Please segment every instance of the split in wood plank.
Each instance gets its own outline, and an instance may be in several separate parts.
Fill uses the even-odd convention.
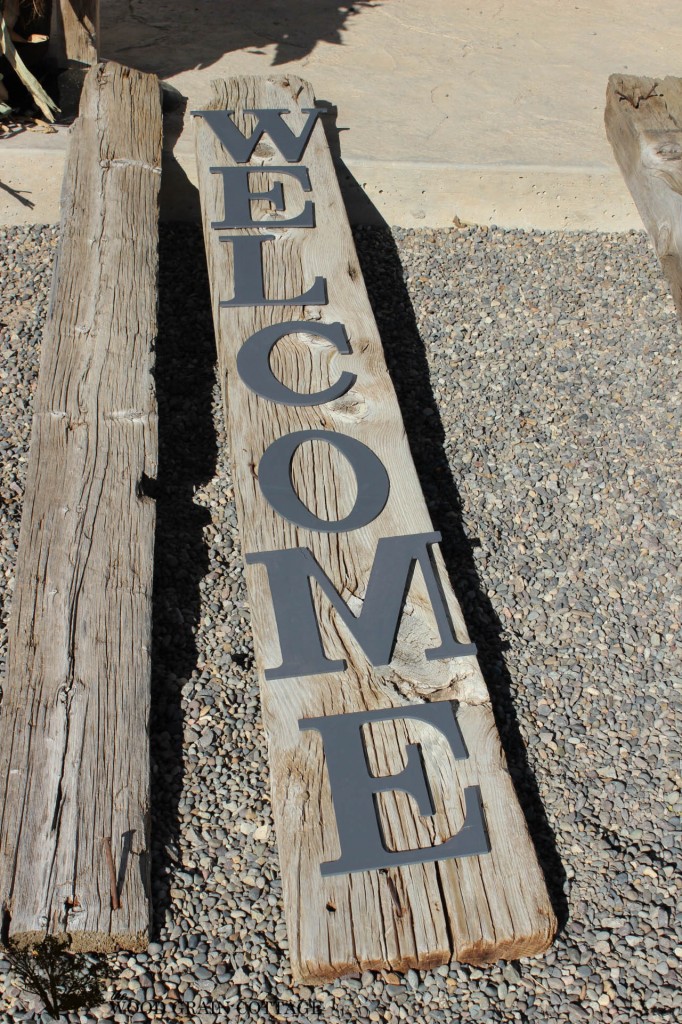
[[[260,678],[263,717],[269,740],[272,797],[293,973],[298,980],[323,981],[357,970],[427,968],[455,959],[478,963],[539,953],[551,943],[556,923],[536,855],[508,773],[485,684],[474,656],[428,660],[424,652],[440,644],[426,562],[416,566],[390,663],[373,664],[349,622],[316,583],[310,590],[326,657],[345,660],[346,668],[282,676],[284,612],[297,612],[292,577],[289,607],[275,610],[272,566],[266,567],[261,553],[308,549],[354,617],[370,605],[367,585],[381,539],[433,533],[369,302],[322,124],[315,121],[306,146],[274,144],[272,131],[238,153],[227,115],[204,114],[195,118],[198,175],[219,361]],[[384,709],[390,718],[363,726],[368,765],[374,776],[398,775],[405,767],[407,744],[419,744],[436,811],[424,818],[404,791],[376,794],[388,851],[423,851],[458,834],[465,817],[465,789],[478,787],[489,838],[490,853],[337,874],[321,871],[341,856],[339,818],[320,731],[305,725],[307,720]],[[390,491],[382,511],[356,529],[332,533],[291,521],[264,498],[266,467],[262,456],[279,439],[299,431],[327,431],[368,448],[388,472]],[[346,456],[319,437],[303,444],[290,463],[294,489],[304,506],[322,520],[342,520],[354,508],[359,484]],[[247,137],[254,128],[253,108],[285,111],[284,120],[299,137],[311,124],[314,97],[309,84],[289,75],[278,79],[239,78],[213,83],[212,111],[234,111],[233,122]],[[267,388],[311,395],[336,386],[344,370],[357,379],[331,400],[290,404],[260,394],[244,352],[246,341],[269,326],[295,321],[271,349]],[[408,715],[437,701],[452,709],[468,756],[461,760],[433,727]],[[466,628],[437,548],[433,549],[435,572],[459,644],[468,644]],[[261,244],[264,301],[234,302],[260,289],[257,244]],[[349,349],[320,334],[339,322],[344,327]],[[252,168],[247,191],[272,195],[244,200],[244,165]],[[297,215],[312,228],[285,224]],[[373,825],[359,816],[356,832]],[[221,131],[231,136],[228,148],[219,141]],[[248,268],[237,264],[249,247]],[[403,709],[405,717],[390,717],[392,709]],[[244,230],[251,214],[259,223]]]
[[[609,77],[606,99],[605,120],[607,135],[624,178],[648,232],[652,239],[664,272],[670,284],[678,314],[682,319],[682,79],[677,77],[653,78],[616,74]]]
[[[158,220],[162,127],[158,78],[110,63],[93,66],[86,75],[79,117],[72,132],[63,186],[61,234],[43,343],[10,624],[8,669],[0,712],[0,899],[4,937],[21,945],[39,941],[47,934],[70,934],[72,950],[144,949],[150,928],[149,859],[149,738],[151,615],[155,504],[139,490],[144,477],[155,479],[157,463],[157,408],[152,374],[156,333]],[[113,887],[107,847],[111,844],[115,869]]]

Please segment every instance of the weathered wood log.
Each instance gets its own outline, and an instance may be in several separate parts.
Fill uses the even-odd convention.
[[[609,79],[606,98],[605,121],[607,135],[624,178],[648,232],[652,239],[664,272],[670,284],[678,314],[682,319],[682,79],[674,77],[660,79],[614,74]]]
[[[318,587],[312,588],[323,644],[330,658],[344,657],[346,670],[275,679],[271,670],[283,659],[266,566],[250,558],[246,570],[260,678],[263,717],[269,740],[272,795],[293,973],[297,979],[324,980],[362,969],[430,967],[455,959],[476,963],[539,953],[549,945],[557,927],[540,867],[507,769],[487,690],[474,656],[427,661],[424,651],[437,645],[438,633],[422,568],[415,569],[390,665],[377,668]],[[286,160],[266,133],[247,164],[264,172],[251,175],[250,190],[263,193],[283,180],[286,201],[280,214],[263,198],[246,204],[273,239],[262,243],[264,292],[268,298],[301,296],[318,275],[327,279],[327,303],[312,305],[219,307],[236,292],[234,243],[227,243],[222,168],[237,166],[204,115],[195,119],[199,183],[221,377],[243,545],[246,554],[307,547],[354,613],[360,612],[379,539],[433,532],[369,303],[322,124],[316,123],[298,168],[308,170],[311,194],[281,172]],[[464,816],[464,787],[479,786],[491,850],[484,855],[323,876],[320,866],[339,857],[337,822],[320,733],[298,725],[305,719],[379,709],[415,709],[435,701],[451,702],[469,757],[459,761],[426,723],[405,718],[365,725],[368,767],[374,775],[395,775],[404,769],[406,742],[418,743],[433,786],[436,815],[423,818],[404,792],[381,792],[377,800],[392,851],[430,848],[459,832]],[[303,429],[335,431],[366,445],[379,457],[390,477],[390,495],[382,512],[369,524],[349,532],[328,533],[294,524],[275,512],[259,486],[263,453],[276,439]],[[290,475],[303,504],[322,519],[339,520],[349,513],[358,490],[353,469],[332,445],[314,440],[294,455]],[[310,85],[292,76],[275,79],[241,78],[215,83],[210,109],[235,111],[233,122],[248,136],[254,126],[251,108],[290,110],[285,119],[299,135],[315,100]],[[269,359],[276,378],[293,391],[312,393],[328,388],[347,370],[358,378],[345,394],[323,404],[293,406],[269,401],[240,380],[236,357],[253,332],[287,320],[309,323],[276,343]],[[434,550],[435,567],[458,641],[467,644],[466,628],[438,551]],[[315,333],[322,324],[344,323],[352,352],[343,355]],[[277,227],[277,221],[298,215],[307,199],[314,203],[315,227]],[[260,234],[257,227],[229,235]],[[359,831],[372,824],[357,818]]]
[[[4,939],[27,945],[49,934],[69,933],[74,950],[144,949],[150,926],[149,865],[149,716],[152,581],[155,505],[143,492],[145,478],[155,478],[157,461],[156,399],[152,374],[156,331],[158,215],[162,126],[159,87],[157,78],[112,63],[93,66],[86,75],[79,116],[71,138],[63,187],[61,235],[41,358],[10,624],[8,668],[0,710],[0,897]],[[115,879],[110,869],[109,843],[113,854]]]
[[[100,34],[100,0],[53,0],[51,50],[61,66],[68,61],[75,61],[85,64],[94,64],[98,59],[98,50]]]

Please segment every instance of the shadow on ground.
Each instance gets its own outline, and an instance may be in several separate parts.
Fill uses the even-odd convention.
[[[212,393],[215,383],[215,345],[203,241],[199,226],[164,224],[160,232],[159,331],[156,352],[156,372],[159,418],[159,470],[156,488],[157,516],[153,618],[153,649],[151,731],[152,782],[152,879],[155,935],[164,923],[166,910],[170,906],[169,877],[172,867],[179,866],[178,833],[178,806],[183,783],[183,720],[181,708],[182,686],[197,665],[197,652],[194,634],[200,620],[200,582],[208,571],[208,550],[203,531],[210,522],[210,512],[193,501],[195,491],[213,478],[216,469],[217,445],[212,415]]]
[[[11,944],[1,949],[3,957],[9,961],[14,975],[14,979],[24,991],[39,997],[46,1013],[51,1019],[58,1020],[64,1014],[98,1006],[103,1000],[103,985],[117,970],[106,958],[95,955],[69,952],[68,941],[47,935],[40,944],[34,948],[21,949]]]
[[[242,50],[267,56],[263,47],[276,46],[271,60],[264,60],[263,74],[273,67],[305,59],[320,42],[343,46],[343,34],[349,21],[366,11],[391,0],[243,0],[205,0],[200,4],[188,3],[184,0],[114,0],[102,7],[102,52],[104,56],[165,77],[196,68],[209,67],[226,54]]]
[[[342,160],[335,105],[320,99],[316,105],[329,110],[323,121],[345,202],[352,222],[363,224],[354,231],[359,260],[384,349],[388,368],[397,393],[411,451],[434,527],[442,536],[441,551],[472,640],[477,644],[479,664],[490,693],[497,725],[521,807],[526,818],[559,925],[562,930],[569,916],[564,887],[566,877],[557,849],[555,837],[545,813],[535,776],[529,764],[512,697],[512,681],[503,655],[509,644],[503,638],[504,629],[478,577],[473,551],[480,543],[467,537],[463,524],[462,504],[445,451],[445,434],[431,384],[425,349],[404,278],[403,268],[392,232]]]
[[[491,696],[495,718],[515,786],[537,852],[560,929],[567,923],[568,908],[564,890],[565,874],[557,850],[554,835],[545,813],[534,774],[530,767],[514,707],[511,680],[503,655],[508,643],[502,639],[503,628],[478,576],[473,553],[478,541],[467,538],[463,523],[462,504],[445,451],[445,435],[430,382],[428,361],[405,284],[399,254],[392,235],[387,227],[360,227],[354,232],[359,260],[381,336],[391,378],[396,389],[413,458],[434,527],[442,536],[441,551],[472,641],[477,645],[479,663]]]

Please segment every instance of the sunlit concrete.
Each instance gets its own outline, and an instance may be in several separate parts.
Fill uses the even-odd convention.
[[[402,226],[444,226],[458,221],[519,227],[618,230],[642,226],[613,159],[603,128],[604,96],[608,75],[616,71],[657,76],[681,73],[682,7],[678,0],[603,0],[578,3],[561,0],[478,0],[357,0],[352,4],[329,0],[102,0],[102,55],[160,75],[188,98],[184,115],[178,111],[167,119],[164,214],[170,217],[194,217],[196,205],[191,109],[200,108],[209,97],[211,79],[233,75],[294,73],[312,82],[317,98],[336,108],[341,178],[346,183],[351,213],[355,220],[382,219]],[[5,222],[56,221],[66,130],[52,136],[28,134],[0,143],[1,181],[35,205],[28,207],[9,191],[0,192],[0,218]]]

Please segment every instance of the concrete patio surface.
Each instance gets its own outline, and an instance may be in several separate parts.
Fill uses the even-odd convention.
[[[455,0],[209,0],[102,0],[101,55],[158,74],[187,98],[187,103],[166,118],[163,216],[174,219],[193,219],[197,209],[191,109],[201,108],[209,96],[211,79],[233,75],[294,73],[312,82],[317,98],[336,108],[341,179],[345,182],[352,218],[359,222],[381,219],[403,227],[446,226],[459,222],[552,230],[625,230],[642,226],[619,172],[602,128],[607,76],[615,71],[656,76],[682,74],[682,7],[677,0],[566,2],[562,0],[479,0],[473,4]],[[62,126],[53,136],[27,132],[0,143],[0,223],[56,222],[68,128]]]

